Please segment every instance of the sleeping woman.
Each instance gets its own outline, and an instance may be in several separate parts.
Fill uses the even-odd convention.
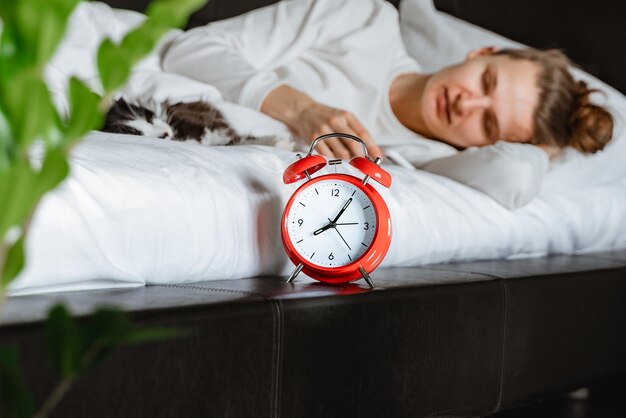
[[[423,74],[419,64],[407,54],[401,38],[396,8],[382,0],[292,0],[281,2],[237,17],[196,28],[181,34],[163,51],[162,68],[216,86],[226,99],[258,110],[286,124],[297,138],[309,143],[318,136],[333,132],[344,132],[362,137],[371,157],[388,157],[396,162],[447,176],[481,190],[509,208],[521,207],[537,194],[551,158],[568,145],[584,153],[593,153],[603,148],[612,138],[613,118],[607,110],[589,101],[591,92],[583,81],[575,81],[568,69],[570,62],[559,50],[503,50],[487,47],[471,51],[464,62],[443,69],[433,74]],[[359,144],[341,138],[317,144],[316,151],[330,158],[348,158],[361,152]]]

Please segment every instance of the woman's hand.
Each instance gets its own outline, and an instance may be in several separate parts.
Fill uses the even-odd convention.
[[[310,144],[319,136],[331,133],[344,133],[353,135],[362,139],[366,146],[370,158],[382,157],[382,152],[366,129],[351,112],[331,107],[312,101],[308,106],[304,107],[297,118],[299,122],[292,128],[298,136],[304,139]],[[363,156],[363,149],[361,144],[348,138],[330,138],[317,144],[315,149],[321,154],[329,158],[335,158],[348,159],[353,156]]]
[[[330,107],[317,102],[304,93],[287,85],[281,85],[270,92],[263,102],[260,110],[272,117],[285,123],[296,135],[305,140],[310,144],[319,136],[331,133],[345,133],[357,136],[363,140],[366,146],[370,158],[382,157],[382,153],[370,134],[351,112]],[[347,159],[353,156],[363,156],[363,149],[361,144],[350,139],[340,138],[330,138],[317,144],[316,149],[319,153],[329,158],[336,158]]]

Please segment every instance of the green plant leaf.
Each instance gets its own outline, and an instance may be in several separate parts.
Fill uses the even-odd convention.
[[[21,47],[20,53],[29,56],[28,64],[41,72],[45,64],[52,56],[64,33],[66,22],[72,11],[80,0],[29,0],[17,2],[14,15],[15,19],[13,23],[18,29]]]
[[[97,61],[99,72],[103,87],[105,92],[109,93],[120,87],[126,82],[131,70],[133,62],[128,52],[115,45],[110,39],[106,39],[99,47],[97,57]]]
[[[13,162],[7,171],[0,171],[0,239],[3,239],[7,231],[14,226],[23,226],[43,195],[57,186],[67,175],[69,171],[69,167],[63,152],[60,148],[52,148],[46,154],[42,166],[39,172],[34,171],[28,162],[23,160],[17,160]],[[1,279],[0,284],[5,286],[19,274],[24,264],[23,243],[21,239],[10,248],[4,266],[0,266]]]
[[[46,337],[50,353],[54,363],[62,377],[75,376],[82,374],[107,357],[116,346],[123,343],[139,343],[186,335],[189,333],[179,329],[153,328],[135,329],[130,322],[127,313],[117,309],[109,308],[101,308],[83,321],[79,323],[72,319],[62,305],[57,305],[50,311],[46,331]]]
[[[1,2],[0,3],[0,20],[6,22],[10,21],[10,17],[13,15],[15,7],[17,0],[5,0]]]
[[[72,77],[69,82],[69,92],[70,112],[66,134],[66,141],[70,141],[79,139],[85,134],[93,129],[101,129],[104,118],[104,114],[99,109],[99,105],[101,97],[90,89],[81,81],[75,77]]]
[[[23,268],[25,263],[24,244],[24,234],[14,243],[9,248],[1,274],[0,288],[6,288],[11,281],[14,280]]]
[[[110,308],[99,308],[89,319],[85,327],[85,331],[86,341],[89,343],[97,338],[104,338],[109,341],[114,342],[119,340],[121,336],[125,335],[131,327],[131,326],[126,313],[118,309]]]
[[[0,347],[0,404],[4,416],[12,418],[31,418],[34,412],[34,403],[32,397],[28,391],[18,367],[18,351],[14,348]]]
[[[121,43],[120,48],[130,52],[129,57],[134,63],[142,57],[148,54],[153,48],[162,34],[168,30],[168,26],[160,26],[156,25],[154,20],[147,19],[145,23],[126,34]]]
[[[21,53],[17,53],[20,51],[18,36],[13,26],[9,25],[10,26],[4,26],[0,38],[0,85],[4,91],[4,85],[13,78],[14,73],[20,68],[20,60],[24,58]],[[11,18],[4,20],[7,21],[11,21]],[[0,4],[4,4],[4,2],[0,2]]]
[[[204,4],[207,0],[155,0],[149,6],[146,12],[147,18],[143,23],[128,33],[119,45],[115,45],[110,39],[105,40],[100,46],[97,57],[98,67],[103,87],[107,94],[112,92],[121,87],[126,81],[134,64],[151,51],[158,40],[169,28],[182,26],[190,14]]]
[[[0,171],[0,245],[4,238],[6,233],[10,226],[9,220],[5,220],[4,213],[8,211],[6,202],[9,200],[9,194],[11,183],[10,179],[11,177],[11,169],[6,171]]]
[[[64,152],[60,147],[49,149],[46,154],[41,168],[37,175],[33,192],[37,201],[46,193],[57,187],[57,185],[65,179],[69,173],[69,165]]]
[[[0,173],[7,170],[9,163],[15,156],[15,151],[12,136],[11,129],[8,120],[0,102]]]
[[[10,83],[5,84],[5,89],[2,93],[2,101],[6,115],[10,123],[15,144],[22,150],[26,149],[37,136],[47,137],[54,128],[56,111],[52,103],[48,89],[41,77],[35,71],[24,71],[17,73]]]
[[[6,172],[0,172],[0,240],[4,237],[9,228],[16,226],[22,226],[25,222],[33,209],[38,199],[38,195],[36,192],[36,179],[37,175],[26,160],[15,160]]]
[[[84,354],[82,364],[82,369],[85,370],[100,362],[109,355],[115,344],[119,342],[120,338],[126,334],[131,327],[126,313],[120,310],[109,308],[100,308],[86,321],[81,330],[82,349]]]
[[[121,338],[121,342],[127,344],[145,343],[148,342],[168,339],[173,338],[187,337],[192,335],[192,331],[188,329],[174,328],[136,328],[130,330]]]
[[[86,361],[83,365],[85,369],[92,366],[106,358],[113,348],[121,344],[130,344],[143,343],[172,338],[182,337],[190,335],[190,331],[185,329],[157,327],[151,328],[140,328],[133,326],[127,313],[117,309],[109,308],[100,308],[87,320],[81,330],[83,351],[86,353],[96,345],[99,351],[90,353]]]
[[[80,331],[75,319],[71,317],[66,309],[63,305],[56,305],[49,311],[45,330],[47,346],[52,362],[62,378],[69,377],[73,377],[80,373],[81,369],[81,344]]]
[[[145,14],[150,18],[156,21],[159,26],[181,27],[185,24],[189,15],[206,3],[206,0],[181,0],[177,1],[169,0],[158,0],[152,2],[148,7]]]

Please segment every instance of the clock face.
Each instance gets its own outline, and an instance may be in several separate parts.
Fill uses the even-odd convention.
[[[295,249],[305,261],[323,267],[340,267],[351,263],[361,257],[372,243],[376,230],[376,213],[372,202],[360,188],[348,182],[337,179],[330,179],[316,182],[302,189],[294,199],[287,217],[289,237]]]

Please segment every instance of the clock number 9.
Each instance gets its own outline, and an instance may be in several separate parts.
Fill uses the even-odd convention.
[[[298,219],[298,221],[297,221],[299,226],[302,226],[303,222],[303,220],[302,219]]]
[[[331,195],[335,197],[339,197],[339,189],[332,189],[331,191]]]
[[[331,253],[333,252],[331,252],[328,257],[330,261],[331,260],[334,260],[334,255]]]

